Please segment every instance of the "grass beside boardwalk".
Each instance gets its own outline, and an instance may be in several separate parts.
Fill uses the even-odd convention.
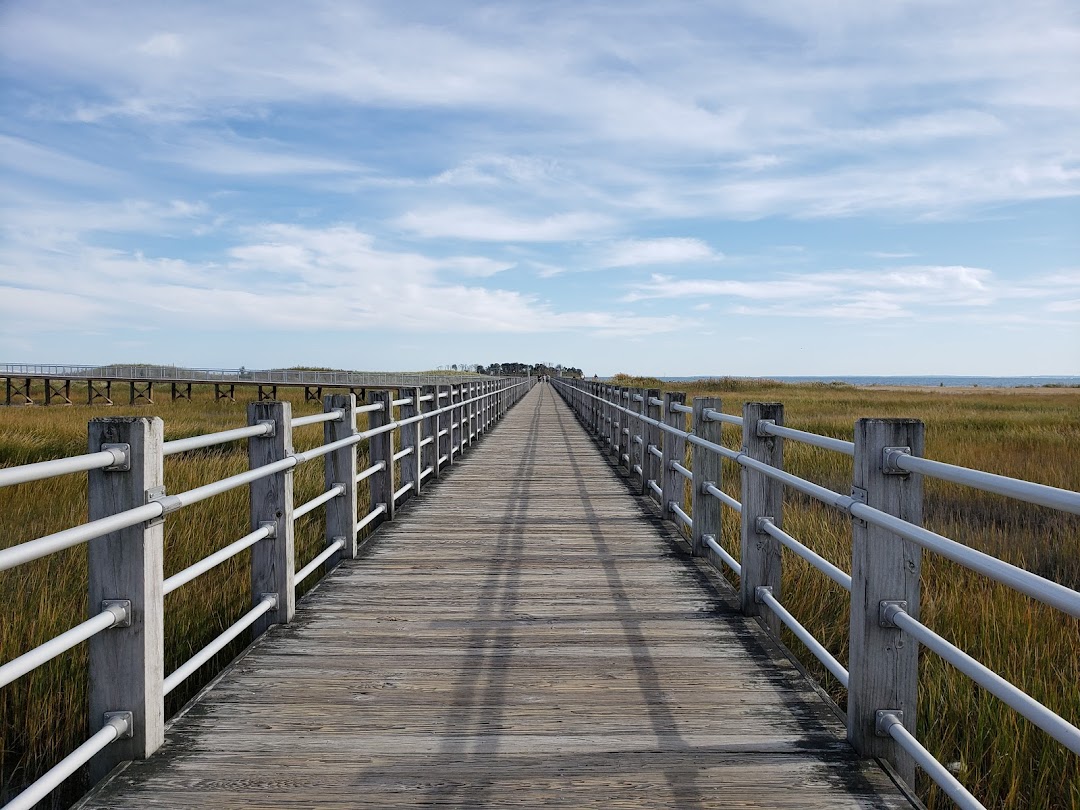
[[[86,708],[87,653],[84,643],[0,690],[0,804],[90,736]],[[168,440],[246,425],[246,402],[214,402],[212,386],[196,388],[194,401],[169,402],[167,394],[154,406],[0,407],[0,465],[9,466],[86,453],[87,420],[98,416],[155,415],[163,417]],[[86,617],[86,546],[79,546],[0,573],[0,664],[71,628]],[[165,672],[170,673],[250,609],[250,551],[244,552],[165,597]],[[9,547],[86,521],[86,474],[77,474],[0,489],[0,547]],[[248,487],[242,487],[169,515],[165,533],[165,573],[166,578],[249,532]],[[245,441],[166,458],[165,481],[169,492],[180,492],[248,469]],[[171,715],[248,643],[246,633],[166,698],[166,716]],[[324,547],[324,509],[318,509],[296,522],[297,570]],[[296,469],[294,502],[300,505],[323,491],[323,464],[318,459]],[[322,443],[323,424],[295,428],[294,445],[299,452]],[[321,404],[304,402],[302,390],[281,388],[280,395],[291,400],[294,415],[321,412]],[[75,777],[64,791],[57,791],[57,806],[65,806],[87,787]],[[367,502],[366,482],[361,485],[361,510]],[[366,466],[366,444],[361,445],[360,465]],[[304,587],[318,580],[314,574]]]
[[[926,422],[926,455],[933,459],[1073,490],[1080,490],[1080,389],[883,389],[820,384],[804,385],[728,379],[666,385],[667,390],[687,391],[687,396],[720,396],[726,413],[739,414],[745,401],[782,402],[787,426],[851,441],[855,419],[862,417],[913,417]],[[918,738],[988,807],[1080,809],[1080,759],[933,654],[923,650],[920,659]],[[1080,622],[929,552],[923,552],[921,621],[1073,723],[1080,724]],[[1080,589],[1080,518],[927,478],[924,509],[926,527],[1074,589]],[[843,664],[847,665],[848,593],[792,553],[785,551],[781,601]],[[850,520],[800,494],[787,491],[784,506],[784,529],[845,571],[850,571]],[[852,459],[793,441],[784,442],[785,469],[845,495],[850,490]],[[843,708],[846,692],[787,630],[784,641]],[[725,507],[722,544],[738,558],[739,517]],[[924,779],[919,792],[932,808],[952,807],[951,801]],[[735,464],[724,462],[723,490],[738,499],[740,474]],[[627,386],[665,388],[657,379],[621,377],[616,382]],[[725,445],[736,449],[741,443],[741,428],[725,426]]]

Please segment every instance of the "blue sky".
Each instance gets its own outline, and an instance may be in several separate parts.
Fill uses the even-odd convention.
[[[795,0],[708,2],[62,2],[13,0],[0,8],[0,362],[168,362],[205,366],[329,365],[360,369],[422,369],[464,362],[551,360],[602,374],[1080,374],[1080,6],[1073,2]]]

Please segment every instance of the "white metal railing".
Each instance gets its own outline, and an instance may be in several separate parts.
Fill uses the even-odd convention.
[[[111,661],[112,671],[92,673],[91,706],[95,705],[94,683],[132,683],[131,693],[146,695],[139,706],[110,707],[90,720],[95,735],[5,806],[30,808],[96,755],[118,762],[106,749],[117,738],[134,738],[138,755],[148,756],[158,744],[146,718],[162,712],[145,710],[168,695],[248,629],[258,636],[270,624],[290,621],[297,587],[321,568],[357,555],[359,533],[383,520],[392,520],[401,500],[410,493],[419,494],[425,480],[436,477],[530,389],[534,379],[456,378],[455,384],[368,391],[369,403],[357,407],[354,395],[326,396],[323,413],[293,418],[288,402],[252,402],[246,427],[164,442],[162,422],[157,418],[96,420],[90,426],[92,444],[100,434],[117,438],[101,444],[100,451],[76,457],[0,469],[0,488],[83,471],[90,475],[90,519],[85,523],[0,550],[0,572],[82,543],[90,543],[90,595],[115,587],[116,570],[129,565],[160,573],[161,561],[147,563],[146,555],[161,554],[164,519],[185,507],[243,486],[251,487],[251,532],[139,594],[120,593],[101,602],[100,613],[0,666],[0,688],[81,643],[106,645],[117,654],[90,658]],[[135,648],[144,644],[144,654],[162,659],[164,597],[249,548],[252,552],[252,583],[252,608],[160,683],[146,683]],[[169,496],[162,485],[164,457],[241,440],[248,440],[251,469]],[[294,573],[294,521],[325,506],[326,547]],[[293,509],[291,469],[318,458],[325,459],[327,490]],[[323,424],[324,444],[304,452],[291,452],[292,429]],[[363,518],[357,515],[360,482],[369,481],[369,508]],[[357,472],[357,449],[366,440],[370,465]],[[109,541],[119,536],[125,553],[109,557]],[[356,430],[356,415],[369,414],[369,429]],[[393,433],[401,450],[394,451]]]
[[[911,474],[933,477],[1069,513],[1080,514],[1080,493],[921,458],[922,424],[913,420],[858,420],[855,443],[782,426],[782,406],[747,403],[742,417],[721,413],[718,400],[699,397],[691,408],[669,394],[663,400],[651,392],[621,389],[608,383],[555,379],[556,388],[581,419],[627,470],[646,479],[647,458],[663,458],[665,467],[643,482],[642,494],[655,493],[666,516],[688,527],[695,553],[711,553],[739,576],[743,611],[766,618],[772,631],[784,624],[848,690],[848,737],[861,753],[887,757],[909,781],[917,764],[963,808],[983,807],[913,735],[917,688],[917,648],[921,643],[1073,752],[1080,755],[1080,729],[918,621],[917,601],[911,606],[906,593],[918,595],[919,559],[901,551],[904,540],[942,556],[1074,617],[1080,617],[1080,593],[924,528],[921,524],[922,481]],[[852,631],[866,631],[858,650],[850,649],[850,673],[777,599],[780,567],[763,563],[760,547],[772,541],[790,550],[851,594]],[[853,573],[843,571],[780,528],[781,488],[789,487],[853,517]],[[841,494],[782,470],[778,447],[785,438],[856,458],[856,477],[851,495]],[[710,456],[731,461],[758,477],[739,501],[719,489],[719,466],[710,481],[696,471]],[[743,560],[741,564],[718,543],[721,505],[740,513]],[[888,681],[897,705],[868,705],[863,696],[868,678]],[[879,593],[884,566],[903,560],[905,569],[900,575],[899,594]],[[906,646],[904,665],[889,664],[902,674],[883,673],[874,659],[885,660],[883,645]],[[694,499],[690,515],[683,510],[682,486],[667,490],[657,483],[667,475],[691,482]],[[659,441],[640,447],[626,438],[636,426],[663,436],[663,452],[655,452]],[[732,450],[719,443],[722,425],[742,427],[741,450]],[[706,452],[694,455],[693,470],[682,465],[684,443]],[[896,645],[896,633],[907,634],[913,643]],[[693,430],[686,431],[684,414],[693,414]],[[875,543],[865,542],[873,531]]]

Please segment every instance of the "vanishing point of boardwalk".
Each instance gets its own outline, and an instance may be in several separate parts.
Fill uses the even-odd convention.
[[[899,808],[911,806],[873,760],[858,760],[845,740],[844,725],[757,624],[739,614],[733,592],[704,565],[679,551],[677,536],[633,497],[561,400],[544,384],[530,392],[460,466],[378,532],[365,555],[342,565],[299,604],[295,622],[267,633],[171,725],[164,746],[149,760],[132,762],[83,802],[82,808],[461,807]]]

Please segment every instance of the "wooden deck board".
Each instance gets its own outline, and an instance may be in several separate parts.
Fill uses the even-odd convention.
[[[550,387],[536,388],[446,476],[384,527],[360,559],[343,564],[300,603],[294,625],[274,628],[169,729],[165,746],[150,760],[130,764],[85,799],[82,808],[469,807],[903,808],[911,806],[875,762],[857,760],[835,715],[757,623],[739,615],[730,589],[677,549],[673,532],[631,495]]]

